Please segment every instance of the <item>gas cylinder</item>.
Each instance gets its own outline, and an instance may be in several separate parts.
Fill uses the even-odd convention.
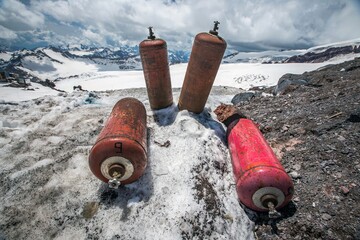
[[[123,98],[117,102],[113,108],[111,113],[90,152],[89,159],[89,165],[92,172],[96,177],[105,182],[112,188],[116,188],[121,184],[128,184],[138,179],[143,173],[147,164],[147,144],[146,111],[144,105],[138,100],[134,98]]]
[[[151,27],[149,27],[149,34],[148,39],[141,42],[139,46],[140,50],[140,54],[147,90],[150,106],[153,110],[165,108],[173,104],[172,90],[168,60],[167,45],[165,41],[161,39],[157,39],[154,34]]]
[[[181,111],[185,109],[194,113],[201,113],[203,110],[209,95],[223,56],[227,45],[225,40],[219,36],[217,31],[219,22],[215,21],[214,29],[207,33],[199,33],[195,38],[185,76],[179,99],[178,106]]]
[[[240,201],[246,206],[257,211],[269,211],[276,212],[276,210],[285,206],[292,198],[294,191],[293,182],[284,169],[258,128],[252,120],[248,119],[237,110],[234,106],[222,104],[214,111],[217,115],[219,120],[227,126],[227,135],[228,145],[232,161],[233,171],[235,177],[237,193]]]

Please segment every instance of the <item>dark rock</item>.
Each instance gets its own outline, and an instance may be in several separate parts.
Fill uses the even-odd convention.
[[[253,98],[255,97],[255,93],[253,92],[244,92],[242,93],[236,94],[231,101],[234,105],[237,105],[242,102],[248,102]]]
[[[100,97],[96,94],[93,92],[89,92],[88,96],[85,100],[85,103],[91,104],[95,103],[97,99],[100,99]]]
[[[56,86],[54,82],[53,82],[48,79],[46,79],[44,85],[49,87],[54,88]]]
[[[308,83],[307,81],[302,79],[296,80],[297,79],[292,80],[288,79],[284,79],[280,81],[279,82],[275,88],[274,91],[274,95],[280,95],[286,93],[290,89],[292,85],[308,85]]]
[[[350,115],[348,119],[347,120],[347,121],[352,122],[360,122],[360,107],[359,109],[351,114]]]

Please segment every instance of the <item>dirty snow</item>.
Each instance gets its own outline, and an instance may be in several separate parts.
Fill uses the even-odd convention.
[[[86,92],[76,92],[54,96],[47,96],[29,101],[20,102],[16,105],[0,105],[1,112],[0,145],[1,182],[0,191],[0,237],[7,239],[182,239],[251,239],[253,224],[238,203],[232,173],[230,159],[225,143],[225,132],[223,126],[215,120],[212,111],[221,101],[229,103],[236,89],[216,88],[209,99],[206,111],[197,116],[186,111],[178,112],[176,105],[154,112],[150,110],[146,94],[146,89],[139,89],[112,91],[97,93],[98,98],[91,96]],[[116,190],[111,190],[91,173],[88,166],[88,154],[114,104],[120,99],[127,96],[136,97],[145,104],[147,110],[148,140],[148,167],[139,181]],[[174,97],[177,102],[180,90],[174,90]],[[171,142],[167,148],[160,145],[167,141]]]

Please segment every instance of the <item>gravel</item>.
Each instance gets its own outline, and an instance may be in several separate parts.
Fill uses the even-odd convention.
[[[250,117],[259,124],[261,130],[294,182],[295,190],[294,200],[281,210],[282,218],[275,220],[269,220],[266,214],[255,213],[249,210],[249,214],[257,225],[254,231],[256,239],[360,239],[360,189],[359,185],[360,173],[360,125],[359,121],[360,97],[360,58],[339,64],[327,66],[312,72],[307,72],[301,75],[285,76],[289,79],[305,79],[308,85],[290,85],[277,96],[269,96],[258,94],[248,102],[243,102],[238,107],[245,115]],[[273,93],[276,87],[260,90],[267,93]]]

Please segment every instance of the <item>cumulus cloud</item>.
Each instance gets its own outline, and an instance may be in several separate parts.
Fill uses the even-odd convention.
[[[13,31],[6,28],[0,25],[0,34],[1,38],[9,40],[15,39],[17,36],[17,34]]]
[[[26,6],[20,2],[15,0],[5,0],[0,3],[0,24],[4,27],[11,30],[18,31],[31,30],[36,28],[41,27],[44,22],[44,18],[43,14],[37,12],[32,9],[30,9]]]
[[[210,0],[200,0],[196,1],[186,0],[111,0],[107,1],[99,0],[32,0],[26,4],[13,0],[2,0],[0,14],[0,24],[4,27],[15,32],[22,31],[28,31],[38,28],[42,31],[52,31],[55,35],[52,45],[67,39],[103,45],[137,44],[147,36],[147,26],[153,26],[157,36],[166,40],[170,48],[185,48],[190,49],[194,37],[197,33],[210,30],[215,19],[221,21],[219,33],[228,41],[230,47],[250,50],[276,48],[310,47],[315,44],[322,44],[360,37],[360,29],[354,27],[360,19],[360,7],[356,0],[342,0],[322,1],[304,0],[300,1],[290,0],[230,0],[226,1]]]

